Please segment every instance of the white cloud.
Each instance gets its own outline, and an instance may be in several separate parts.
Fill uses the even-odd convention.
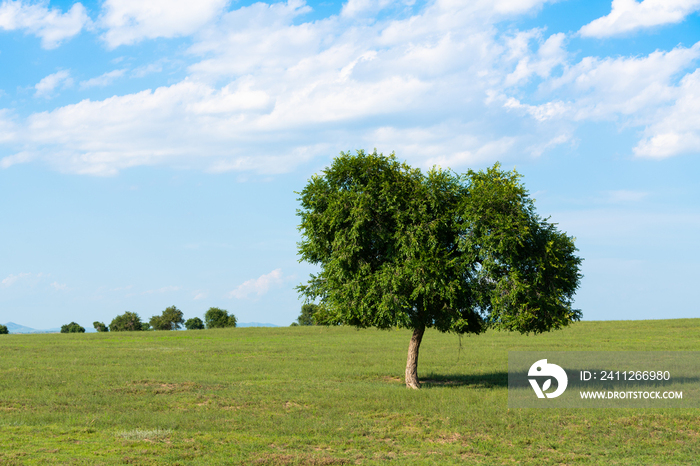
[[[55,281],[49,285],[57,291],[61,290],[65,290],[67,287],[67,285],[65,284],[60,284],[56,281]]]
[[[226,6],[230,0],[199,0],[195,2],[188,0],[107,0],[102,4],[103,12],[99,22],[108,31],[102,36],[110,48],[137,43],[142,40],[160,37],[169,38],[193,34],[216,17]]]
[[[259,296],[261,296],[269,291],[271,287],[281,284],[283,281],[283,277],[281,269],[276,269],[271,272],[263,275],[256,279],[247,280],[227,295],[231,298],[235,297],[239,299],[246,298],[252,294]]]
[[[547,102],[540,105],[535,105],[523,104],[518,100],[512,97],[508,98],[502,95],[501,99],[504,100],[503,107],[509,109],[523,110],[539,121],[544,121],[564,115],[571,111],[570,106],[560,101]]]
[[[54,90],[60,86],[64,88],[71,86],[73,81],[68,70],[62,70],[47,76],[34,86],[36,90],[34,96],[37,97],[42,97],[49,98],[53,96]]]
[[[131,76],[139,78],[154,73],[158,73],[162,71],[162,63],[154,63],[138,67],[131,72]]]
[[[341,15],[345,17],[354,17],[362,15],[374,14],[391,5],[397,3],[401,3],[394,0],[348,0],[343,6],[341,10]]]
[[[120,69],[107,72],[97,77],[86,80],[80,82],[81,89],[85,89],[93,87],[104,87],[109,85],[117,79],[121,77],[126,73],[127,69]]]
[[[541,42],[538,50],[536,54],[529,54],[523,53],[521,49],[527,46],[528,38],[534,36],[541,40],[540,32],[535,30],[535,34],[531,34],[521,33],[509,42],[512,56],[524,55],[519,61],[514,71],[507,75],[505,79],[506,86],[512,86],[528,80],[531,76],[536,75],[542,78],[548,78],[554,68],[565,63],[568,54],[564,51],[565,34],[559,33],[550,36],[545,41]]]
[[[207,293],[199,292],[193,297],[193,300],[199,300],[207,298]]]
[[[84,27],[90,25],[90,20],[82,3],[76,3],[65,13],[55,8],[50,9],[41,4],[33,4],[27,3],[22,0],[4,0],[0,6],[0,29],[9,30],[22,30],[40,37],[42,47],[46,49],[56,48],[65,40],[79,34]]]
[[[0,286],[5,287],[9,287],[16,283],[19,279],[20,280],[31,277],[33,275],[30,273],[21,272],[23,273],[11,274],[5,278],[0,282]]]
[[[684,77],[679,90],[679,94],[674,104],[668,109],[661,110],[656,121],[645,129],[645,137],[634,148],[635,155],[656,158],[663,158],[685,153],[697,153],[700,149],[700,69]]]
[[[502,18],[540,7],[543,2],[467,2],[439,0],[381,20],[338,16],[304,23],[301,16],[310,9],[299,0],[273,4],[257,3],[218,15],[195,33],[187,55],[194,60],[185,79],[170,85],[96,101],[88,99],[21,119],[0,114],[0,140],[7,148],[0,167],[40,160],[64,172],[111,176],[131,166],[166,165],[210,171],[252,171],[265,175],[286,172],[311,159],[349,149],[376,147],[385,152],[393,151],[421,167],[435,162],[455,168],[528,154],[532,157],[573,140],[576,125],[585,120],[606,120],[646,129],[638,154],[660,153],[656,146],[675,147],[670,154],[693,149],[692,92],[677,82],[700,56],[700,44],[633,57],[585,57],[575,62],[567,51],[565,34],[545,35],[542,29],[500,34],[494,24]],[[85,86],[109,83],[110,79],[161,69],[159,64],[129,73],[116,70],[80,84]],[[660,123],[667,120],[670,129],[676,106],[678,114],[689,114],[684,132],[671,134]],[[139,11],[136,3],[109,3],[105,8]],[[54,83],[46,82],[45,96],[62,84],[53,75]],[[678,99],[689,95],[687,105]],[[386,7],[404,5],[400,0]]]
[[[539,121],[564,118],[575,121],[586,120],[618,120],[621,116],[628,118],[627,123],[634,125],[648,125],[658,120],[658,110],[676,102],[687,99],[692,95],[689,75],[683,80],[686,84],[677,85],[676,80],[700,58],[700,41],[691,47],[678,47],[669,51],[655,51],[646,56],[609,58],[585,57],[575,64],[566,66],[561,76],[555,76],[543,81],[539,87],[539,97],[565,95],[567,102],[556,99],[537,105],[526,104],[517,99],[503,94],[497,95],[492,91],[490,100],[498,102],[508,109],[525,111]],[[690,106],[694,105],[691,98]]]
[[[682,22],[687,15],[700,10],[700,0],[644,0],[640,2],[633,0],[612,0],[612,11],[606,16],[597,19],[582,27],[579,32],[580,36],[602,38],[620,34],[643,28]]]
[[[16,132],[17,130],[15,122],[12,120],[11,115],[9,110],[5,109],[0,109],[0,143],[8,143],[14,140],[17,136]]]

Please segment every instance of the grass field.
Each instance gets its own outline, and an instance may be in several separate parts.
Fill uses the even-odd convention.
[[[698,464],[700,456],[700,410],[632,410],[628,409],[512,410],[507,409],[507,362],[509,350],[700,350],[700,319],[655,321],[583,322],[561,331],[535,336],[494,332],[462,339],[428,330],[422,344],[418,371],[425,388],[415,392],[401,385],[410,332],[313,327],[224,329],[199,331],[88,334],[0,335],[0,464],[258,464],[300,465],[451,464]]]

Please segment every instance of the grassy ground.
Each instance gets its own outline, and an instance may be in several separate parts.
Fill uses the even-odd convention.
[[[428,330],[424,338],[419,361],[419,376],[428,381],[420,391],[407,390],[401,384],[410,332],[321,328],[250,328],[176,332],[143,332],[98,334],[0,335],[0,464],[260,464],[298,465],[385,464],[621,464],[697,464],[700,453],[700,410],[525,410],[507,409],[507,352],[513,350],[700,350],[700,319],[684,320],[620,322],[583,322],[558,332],[531,337],[495,332],[461,339]]]

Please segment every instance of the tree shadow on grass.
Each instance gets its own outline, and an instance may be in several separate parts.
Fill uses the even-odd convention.
[[[700,376],[674,376],[667,380],[622,380],[599,382],[595,385],[590,381],[581,380],[580,375],[581,371],[586,370],[594,374],[601,374],[604,369],[592,368],[582,369],[578,368],[565,370],[567,375],[569,388],[583,388],[603,390],[623,389],[632,390],[654,390],[677,387],[684,388],[696,388],[700,382]],[[460,374],[443,375],[431,373],[419,378],[422,388],[453,387],[465,386],[475,388],[509,388],[509,374],[506,370],[488,373],[478,374]],[[515,371],[510,374],[510,388],[530,388],[528,371]]]
[[[422,388],[453,387],[465,386],[475,388],[503,388],[508,387],[508,372],[499,371],[497,372],[478,374],[450,375],[443,375],[431,373],[423,377],[418,377]]]

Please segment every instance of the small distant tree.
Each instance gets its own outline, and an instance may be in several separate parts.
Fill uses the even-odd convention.
[[[61,333],[85,333],[85,328],[74,322],[70,323],[62,326],[60,332]]]
[[[301,326],[324,325],[339,325],[328,312],[326,308],[321,305],[310,303],[302,305],[301,309],[301,313],[298,318],[296,324]]]
[[[105,324],[101,322],[96,321],[92,323],[94,327],[97,332],[107,332],[110,330],[109,329]]]
[[[236,327],[237,321],[236,317],[233,314],[229,315],[227,311],[215,307],[211,307],[205,314],[205,321],[207,329],[215,328]]]
[[[314,315],[320,306],[311,303],[302,305],[301,309],[301,313],[297,320],[298,324],[302,326],[309,326],[316,325]]]
[[[295,326],[299,326],[300,325],[296,322],[292,322],[290,326],[291,327]]]
[[[150,325],[155,330],[177,330],[185,323],[182,310],[181,312],[176,306],[170,306],[164,310],[160,316],[153,316],[150,320]]]
[[[184,325],[187,330],[196,330],[205,329],[205,327],[204,323],[200,318],[196,317],[187,320]]]
[[[141,326],[141,330],[144,331],[146,331],[153,330],[151,326],[148,322],[142,322]]]
[[[114,318],[109,327],[111,331],[115,332],[122,331],[140,331],[144,330],[143,325],[140,318],[137,313],[131,312],[125,312],[125,313]]]
[[[0,334],[9,334],[9,330],[8,330],[7,326],[3,325],[0,324]]]

